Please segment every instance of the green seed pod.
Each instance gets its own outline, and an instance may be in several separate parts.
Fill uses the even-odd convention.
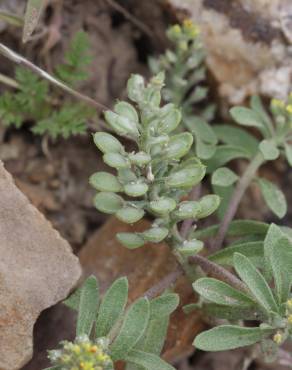
[[[151,161],[151,157],[150,155],[146,153],[141,151],[142,152],[135,153],[131,153],[129,154],[129,158],[131,162],[132,163],[140,167],[144,167],[146,165]]]
[[[130,121],[137,122],[138,124],[139,120],[138,113],[132,105],[126,102],[118,102],[114,107],[114,111],[121,116],[127,117]]]
[[[141,209],[130,206],[125,206],[125,207],[121,209],[116,213],[116,217],[123,222],[131,224],[136,222],[140,220],[144,215],[144,211]]]
[[[124,148],[120,142],[112,135],[108,133],[104,132],[98,132],[94,134],[94,142],[95,144],[99,149],[101,151],[104,153],[114,152],[118,153],[122,153],[124,150]]]
[[[148,185],[146,183],[138,182],[133,182],[126,184],[124,187],[124,192],[128,195],[134,197],[138,197],[143,195],[147,193],[148,189]]]
[[[178,134],[171,137],[165,151],[166,158],[171,159],[178,159],[182,157],[188,153],[191,147],[193,142],[193,137],[191,133],[186,132],[184,133]]]
[[[154,212],[154,213],[162,216],[167,214],[174,210],[176,206],[176,203],[174,199],[165,197],[161,197],[160,199],[154,200],[149,203],[149,206],[150,210]]]
[[[109,173],[105,172],[97,172],[90,176],[89,182],[94,188],[100,191],[111,192],[118,192],[122,191],[122,187],[117,178],[117,177]]]
[[[144,245],[144,239],[137,233],[130,233],[124,232],[126,233],[119,233],[117,234],[117,238],[121,244],[130,249],[135,249],[140,247]]]
[[[206,171],[206,167],[202,165],[196,165],[189,168],[185,168],[183,169],[173,173],[168,177],[167,184],[170,187],[176,188],[180,188],[191,187],[197,184],[202,180],[204,176]]]
[[[135,102],[139,102],[143,100],[143,93],[145,88],[144,83],[144,79],[142,76],[135,74],[133,74],[128,81],[127,86],[128,98]]]
[[[220,198],[219,196],[214,194],[209,194],[211,195],[207,195],[201,198],[199,202],[201,209],[199,213],[197,214],[197,218],[199,219],[207,217],[217,210],[216,209],[220,206]]]
[[[157,243],[161,242],[164,238],[165,239],[168,234],[168,229],[163,227],[153,227],[148,230],[145,231],[141,234],[144,239],[150,242]]]
[[[113,214],[123,207],[124,202],[123,198],[116,194],[111,192],[101,192],[97,194],[96,195],[94,199],[94,204],[96,208],[100,211],[104,213]]]
[[[201,207],[198,201],[184,201],[179,204],[177,209],[172,213],[172,216],[179,220],[182,220],[192,218],[196,218],[197,214],[201,211]]]
[[[129,120],[127,117],[119,115],[111,111],[106,111],[104,114],[106,120],[115,131],[120,135],[131,136],[136,138],[139,137],[139,133],[138,126],[137,122]]]
[[[194,240],[186,241],[184,242],[182,247],[179,248],[179,252],[184,256],[187,257],[192,256],[198,253],[203,249],[204,245],[205,244],[201,241],[196,239],[192,239]]]
[[[103,159],[106,164],[111,167],[118,169],[122,168],[126,168],[130,167],[130,163],[128,159],[124,156],[118,153],[116,153],[110,152],[112,153],[108,153],[104,154]]]

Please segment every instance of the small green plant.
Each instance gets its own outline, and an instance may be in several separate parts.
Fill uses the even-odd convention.
[[[169,370],[175,369],[159,357],[163,346],[167,330],[170,314],[176,309],[179,300],[177,294],[167,293],[153,299],[147,296],[138,299],[127,307],[128,293],[128,282],[126,278],[120,278],[114,282],[100,300],[97,279],[92,276],[85,281],[83,285],[64,302],[69,307],[77,311],[78,315],[76,329],[76,339],[72,342],[65,341],[61,343],[60,349],[49,351],[49,358],[54,366],[45,370],[112,370],[116,361],[126,362],[128,370],[150,369]]]
[[[61,137],[66,139],[72,135],[83,134],[87,131],[86,122],[95,115],[94,109],[90,108],[86,105],[81,103],[74,103],[67,100],[60,107],[58,102],[61,97],[55,91],[51,90],[48,82],[41,79],[32,72],[21,67],[17,67],[15,79],[17,86],[17,91],[13,92],[5,92],[0,98],[0,120],[4,125],[19,128],[26,122],[32,122],[33,126],[31,130],[36,134],[42,135],[46,134],[54,139]],[[91,60],[88,52],[89,46],[88,37],[85,32],[81,31],[76,33],[72,40],[67,53],[66,54],[64,63],[56,67],[56,74],[59,79],[70,85],[75,85],[88,77],[86,70]]]

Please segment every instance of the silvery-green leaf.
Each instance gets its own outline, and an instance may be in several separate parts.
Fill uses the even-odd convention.
[[[259,177],[258,181],[263,197],[267,205],[270,209],[277,217],[282,218],[286,215],[287,211],[287,203],[285,197],[283,193],[276,185],[269,181],[265,179]]]
[[[253,234],[263,236],[265,235],[269,227],[269,224],[262,222],[258,221],[244,220],[235,220],[231,222],[229,227],[227,231],[227,236],[235,236],[239,237],[246,236]],[[197,230],[192,233],[193,236],[199,239],[203,239],[211,237],[214,237],[217,233],[219,229],[219,225],[217,224],[203,229]]]
[[[125,361],[129,362],[141,367],[146,370],[175,370],[175,368],[170,365],[163,360],[158,356],[154,354],[136,350],[132,350],[125,358]]]
[[[201,118],[197,116],[193,116],[190,118],[185,119],[185,123],[189,130],[194,134],[203,142],[207,144],[211,144],[215,145],[218,141],[216,135],[213,130],[211,126],[204,120]]]
[[[230,246],[219,251],[215,253],[208,257],[211,261],[221,265],[233,266],[233,257],[235,253],[239,253],[249,258],[251,262],[257,266],[262,267],[264,258],[264,250],[263,241],[255,241],[253,242],[249,242],[237,244],[233,246]]]
[[[287,160],[290,166],[292,166],[292,146],[291,144],[285,143],[284,145],[285,153]]]
[[[251,109],[244,107],[234,107],[230,109],[230,113],[233,119],[238,123],[245,126],[251,126],[261,128],[263,128],[263,121],[260,115],[255,111]]]
[[[278,158],[280,154],[280,152],[275,143],[271,140],[264,140],[260,142],[259,147],[260,150],[265,160],[274,160]]]
[[[132,121],[128,118],[124,116],[119,115],[111,111],[106,111],[104,114],[106,120],[109,124],[116,132],[117,134],[121,135],[137,137],[139,136],[138,124],[134,121]]]
[[[119,210],[118,210],[116,214],[115,215],[117,218],[123,222],[131,224],[136,222],[140,220],[144,215],[144,211],[141,209],[130,206],[126,206]]]
[[[244,317],[245,320],[255,321],[259,321],[266,320],[267,316],[262,312],[256,306],[252,307],[230,306],[214,304],[215,303],[207,303],[202,305],[202,311],[208,316],[221,319],[225,319],[230,321],[235,320],[240,320]]]
[[[229,145],[221,145],[216,147],[216,151],[212,158],[206,161],[207,167],[207,171],[208,173],[212,173],[218,168],[224,166],[224,165],[232,160],[240,158],[247,158],[247,159],[251,158],[251,156],[249,152],[245,149],[238,146],[227,144]]]
[[[193,142],[193,137],[190,133],[186,132],[171,136],[173,137],[171,137],[167,146],[164,152],[166,156],[166,158],[173,159],[178,159],[182,157],[188,153],[191,146]]]
[[[243,293],[235,289],[226,283],[216,279],[210,278],[201,278],[196,281],[193,285],[194,290],[198,293],[204,298],[209,301],[217,304],[231,306],[248,306],[248,307],[257,305],[250,297]]]
[[[127,86],[128,97],[132,100],[132,101],[137,102],[141,101],[143,98],[143,92],[145,87],[144,84],[144,79],[142,76],[137,74],[133,74],[128,81]]]
[[[221,325],[223,326],[216,327],[200,334],[196,337],[194,343],[193,343],[196,348],[206,351],[223,351],[237,348],[251,345],[260,341],[267,336],[273,333],[273,329],[263,329],[258,327],[252,328],[228,325]]]
[[[135,233],[132,233],[124,232],[122,233],[117,233],[117,235],[116,236],[120,243],[124,245],[126,247],[130,249],[135,249],[140,247],[144,245],[144,240],[139,234]]]
[[[99,293],[97,281],[94,276],[90,276],[84,283],[81,289],[80,298],[79,302],[77,323],[76,332],[76,337],[84,334],[89,336],[91,332],[96,316],[98,307],[98,303]]]
[[[159,215],[165,215],[169,213],[175,209],[176,205],[176,203],[174,199],[165,197],[161,197],[160,199],[154,200],[149,203],[149,209]]]
[[[178,294],[171,293],[167,293],[162,295],[155,298],[150,301],[150,318],[153,319],[158,319],[164,316],[167,316],[171,314],[177,307],[179,303],[179,298]]]
[[[226,167],[222,167],[220,168],[219,168],[213,173],[212,178],[212,184],[215,185],[223,187],[227,187],[233,184],[237,181],[238,177],[233,171]]]
[[[93,135],[95,145],[104,153],[108,153],[112,152],[119,153],[123,152],[124,148],[120,142],[112,135],[108,133],[104,132],[98,132]]]
[[[120,318],[123,313],[125,307],[127,302],[128,296],[128,282],[127,278],[120,278],[116,280],[106,292],[104,296],[99,309],[97,318],[96,323],[95,333],[97,338],[107,336],[112,328]]]
[[[197,254],[198,253],[203,249],[204,245],[205,244],[201,241],[196,239],[191,239],[193,240],[185,241],[183,244],[179,249],[180,254],[181,254],[186,257],[192,256]]]
[[[271,134],[273,131],[272,126],[273,128],[273,123],[271,119],[265,109],[263,105],[260,97],[256,95],[251,96],[251,100],[250,104],[252,109],[257,112],[262,119],[263,122],[267,128],[269,133]]]
[[[182,220],[192,218],[196,218],[197,214],[201,211],[201,207],[198,201],[184,201],[180,203],[179,202],[178,208],[171,214],[176,218]]]
[[[148,189],[148,185],[146,183],[140,182],[133,182],[126,184],[124,187],[124,192],[128,195],[134,197],[138,197],[143,195],[147,193]]]
[[[81,291],[82,287],[80,287],[74,291],[67,299],[62,302],[65,305],[73,310],[78,311],[80,299]]]
[[[205,175],[206,169],[203,165],[199,165],[188,168],[186,168],[170,174],[166,182],[169,187],[180,188],[190,187],[196,185],[203,179]]]
[[[122,183],[124,184],[137,181],[137,177],[135,173],[129,168],[121,168],[119,169],[118,170],[118,180]]]
[[[235,253],[233,259],[234,257],[234,266],[236,271],[245,284],[246,284],[257,301],[266,311],[278,312],[278,307],[272,292],[268,284],[263,276],[250,261],[247,257],[238,253]]]
[[[229,206],[230,201],[235,189],[235,185],[223,186],[212,185],[212,187],[213,193],[220,197],[220,204],[216,211],[217,216],[219,220],[223,220],[225,213],[226,213]]]
[[[115,104],[114,109],[115,113],[119,114],[121,116],[127,117],[130,121],[137,122],[139,122],[139,119],[138,114],[135,108],[130,104],[126,102],[122,101],[123,102],[117,102],[119,103]]]
[[[104,153],[103,159],[105,163],[109,166],[117,169],[126,168],[130,167],[130,163],[128,159],[124,156],[118,153],[114,152],[109,152],[105,154]]]
[[[134,153],[130,153],[129,156],[130,161],[134,164],[138,166],[142,167],[146,165],[151,161],[151,157],[150,155],[146,153],[141,151],[141,152]]]
[[[198,219],[207,217],[211,214],[216,211],[216,210],[219,206],[220,202],[220,198],[216,195],[214,194],[210,194],[205,196],[204,196],[199,200],[200,210],[197,216]]]
[[[126,314],[123,323],[117,336],[113,342],[110,347],[110,354],[111,358],[115,361],[121,359],[125,359],[127,355],[139,340],[142,336],[147,326],[149,318],[150,312],[150,306],[149,302],[147,298],[140,298],[131,305]]]
[[[165,133],[167,134],[171,132],[176,129],[179,124],[181,120],[181,114],[180,110],[176,109],[174,105],[172,104],[167,104],[160,110],[163,115],[159,123],[159,133]],[[165,112],[166,114],[163,113]]]
[[[122,208],[124,203],[123,198],[118,195],[114,193],[108,192],[101,192],[97,194],[96,195],[94,199],[94,204],[96,208],[100,211],[105,213],[112,214],[116,213],[118,210]]]
[[[195,145],[196,151],[196,155],[201,159],[205,160],[209,159],[213,157],[216,151],[216,145],[214,144],[207,144],[199,139],[200,138],[196,138],[196,147]]]
[[[97,172],[90,176],[89,181],[90,184],[96,189],[100,191],[113,192],[118,192],[122,191],[122,187],[115,175],[105,172]]]
[[[215,133],[219,140],[226,144],[238,147],[245,151],[249,156],[251,158],[257,153],[258,149],[258,143],[257,139],[245,130],[239,127],[228,125],[221,124],[212,126]]]
[[[144,240],[151,242],[158,243],[165,239],[168,234],[169,230],[167,228],[161,227],[153,227],[145,231],[141,234]]]

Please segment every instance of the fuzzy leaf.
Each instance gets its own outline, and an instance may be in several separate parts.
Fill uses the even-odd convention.
[[[291,144],[285,143],[284,145],[285,153],[287,160],[290,166],[292,166],[292,146]]]
[[[174,199],[165,197],[161,197],[160,199],[154,200],[149,203],[149,207],[151,211],[159,215],[165,215],[169,213],[175,209],[176,205],[176,203]]]
[[[195,255],[201,251],[203,249],[204,245],[202,241],[195,239],[191,239],[193,240],[184,241],[182,246],[179,249],[179,253],[184,256],[187,257]]]
[[[149,318],[150,310],[150,306],[149,302],[147,298],[140,298],[132,304],[126,314],[122,325],[119,333],[110,347],[110,355],[114,361],[121,359],[125,359],[130,350],[132,349],[142,336],[147,326]]]
[[[193,142],[193,137],[190,133],[186,132],[175,135],[173,135],[170,139],[165,151],[166,158],[171,159],[178,159],[182,157],[188,153]]]
[[[72,293],[67,299],[62,302],[62,303],[68,307],[73,310],[78,311],[80,300],[81,293],[82,287],[80,287]]]
[[[36,27],[38,22],[45,3],[45,0],[28,0],[25,15],[24,21],[23,38],[23,42],[27,42],[32,33]]]
[[[115,153],[119,153],[123,152],[124,149],[121,143],[112,135],[108,133],[104,132],[98,132],[93,135],[95,145],[105,154],[105,153],[109,153],[113,152]]]
[[[236,271],[245,284],[246,284],[257,301],[266,311],[278,312],[278,307],[272,292],[268,284],[261,273],[258,271],[248,258],[241,254],[235,252],[234,257],[234,266]]]
[[[85,334],[89,336],[91,332],[96,316],[98,308],[98,304],[99,294],[98,286],[96,278],[94,276],[90,276],[83,285],[81,289],[77,321],[76,336],[79,336]]]
[[[118,210],[116,214],[115,215],[117,218],[123,222],[131,224],[136,222],[140,220],[144,215],[144,211],[141,209],[130,206],[126,206],[119,210]]]
[[[196,348],[206,351],[221,351],[233,349],[250,345],[261,341],[265,337],[274,331],[270,329],[262,329],[258,327],[254,328],[246,328],[238,326],[226,325],[222,326],[216,327],[200,334],[195,338],[194,345]]]
[[[90,176],[89,181],[90,183],[96,190],[108,192],[118,192],[122,191],[122,187],[117,178],[113,175],[109,173],[101,171],[101,172],[94,173],[94,174]]]
[[[223,145],[217,146],[216,151],[214,155],[210,160],[206,161],[207,165],[207,173],[212,173],[218,168],[224,166],[224,165],[232,160],[240,158],[250,158],[250,155],[247,150],[243,149],[243,148],[227,144],[229,145]]]
[[[133,363],[139,366],[146,370],[175,370],[172,366],[168,364],[158,356],[150,353],[146,353],[141,351],[133,350],[126,356],[125,360],[128,362]]]
[[[190,218],[195,218],[200,211],[201,211],[201,207],[198,201],[184,201],[180,203],[179,202],[178,208],[171,214],[176,218],[182,220]]]
[[[213,130],[211,126],[206,122],[204,120],[197,116],[193,116],[190,118],[185,119],[185,123],[188,129],[197,137],[203,142],[209,144],[216,144],[218,140],[217,139],[216,135]]]
[[[134,197],[139,197],[147,193],[148,189],[148,185],[146,183],[142,182],[133,182],[129,183],[124,186],[124,192],[128,195]]]
[[[244,107],[235,107],[231,108],[230,113],[233,119],[239,124],[246,126],[251,126],[261,128],[263,128],[263,122],[261,116],[255,111],[251,109]]]
[[[176,129],[179,124],[181,120],[181,112],[177,109],[174,108],[176,107],[172,104],[168,104],[161,109],[163,115],[159,123],[159,133],[169,134],[171,132]]]
[[[139,234],[135,233],[132,233],[125,232],[121,233],[118,233],[116,236],[120,243],[124,245],[126,247],[130,249],[135,249],[140,247],[144,245],[144,239]]]
[[[113,214],[115,213],[123,207],[123,202],[124,204],[123,198],[118,195],[114,193],[108,192],[100,192],[95,196],[94,200],[94,204],[96,208],[100,211],[104,213]]]
[[[125,116],[120,115],[115,113],[111,111],[106,111],[104,114],[106,120],[116,133],[120,135],[128,136],[128,135],[136,138],[139,136],[138,123],[135,121],[131,120]]]
[[[233,184],[237,181],[238,177],[233,171],[226,167],[222,167],[220,168],[219,168],[213,173],[212,178],[212,184],[215,185],[223,187],[227,187]]]
[[[107,152],[109,153],[105,153],[103,157],[104,162],[109,166],[117,169],[121,169],[130,167],[130,163],[128,159],[125,156],[115,152]]]
[[[203,178],[205,175],[205,171],[206,173],[205,167],[201,165],[196,165],[198,166],[194,166],[191,168],[186,168],[173,173],[169,175],[169,176],[166,183],[169,187],[182,188],[194,186],[198,184]]]
[[[162,227],[153,227],[147,230],[142,233],[141,234],[144,240],[155,243],[159,243],[160,242],[166,238],[169,232],[168,228]]]
[[[239,306],[244,307],[249,306],[254,306],[255,302],[249,297],[245,294],[237,290],[225,283],[221,281],[211,278],[201,278],[196,281],[193,285],[194,290],[200,294],[204,298],[210,301],[220,305],[233,306]]]
[[[96,337],[102,337],[107,336],[112,328],[117,322],[121,317],[123,313],[127,302],[128,296],[128,282],[127,278],[120,278],[114,282],[105,294],[100,306],[96,322],[96,327],[95,329]]]
[[[130,104],[126,102],[118,102],[114,107],[114,111],[118,114],[122,116],[126,117],[131,121],[135,122],[139,122],[139,119],[138,114],[134,107]]]
[[[260,142],[259,148],[265,160],[274,160],[278,158],[280,154],[280,152],[275,143],[271,140],[264,140]]]
[[[285,197],[283,193],[276,185],[269,181],[265,179],[259,178],[258,181],[263,197],[267,205],[270,209],[277,217],[282,218],[284,217],[287,212],[287,205]]]
[[[272,120],[271,119],[265,109],[263,105],[260,97],[256,95],[253,95],[251,98],[250,104],[253,111],[257,112],[260,117],[261,117],[262,121],[265,125],[267,127],[268,131],[271,131],[273,126]]]
[[[253,242],[240,243],[223,249],[210,256],[209,257],[210,261],[223,265],[233,266],[233,259],[234,253],[239,253],[247,257],[257,266],[262,266],[263,262],[264,254],[264,247],[262,241],[257,241]]]
[[[200,210],[196,217],[198,218],[198,219],[207,217],[216,211],[216,210],[219,206],[220,202],[220,198],[217,195],[213,194],[208,194],[210,195],[203,196],[199,201]]]
[[[255,307],[247,307],[233,306],[219,305],[212,303],[208,303],[202,305],[202,311],[208,316],[232,321],[233,320],[242,320],[243,317],[246,320],[255,321],[264,320],[268,317],[259,311],[258,307],[254,306]]]

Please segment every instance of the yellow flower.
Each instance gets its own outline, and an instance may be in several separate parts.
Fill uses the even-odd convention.
[[[79,345],[75,344],[72,349],[72,351],[76,354],[80,354],[81,353],[81,349]]]
[[[292,324],[292,315],[291,313],[288,317],[288,323],[291,324]]]
[[[273,338],[273,340],[277,345],[278,343],[278,345],[282,343],[283,337],[283,335],[279,332],[275,334]]]
[[[84,362],[82,362],[79,364],[81,369],[84,370],[94,370],[93,363],[94,362],[88,361]]]
[[[290,104],[286,106],[286,111],[291,114],[292,114],[292,104]]]
[[[289,299],[287,302],[287,304],[288,308],[292,308],[292,299]]]
[[[172,32],[177,35],[181,33],[181,27],[178,25],[174,25],[172,28]]]
[[[285,106],[284,102],[278,99],[272,99],[272,102],[271,102],[274,107],[282,108],[286,107]]]
[[[194,25],[191,19],[185,19],[183,22],[183,26],[186,28],[193,28]]]
[[[97,352],[98,348],[96,345],[93,345],[92,347],[91,345],[90,352],[93,353]]]

